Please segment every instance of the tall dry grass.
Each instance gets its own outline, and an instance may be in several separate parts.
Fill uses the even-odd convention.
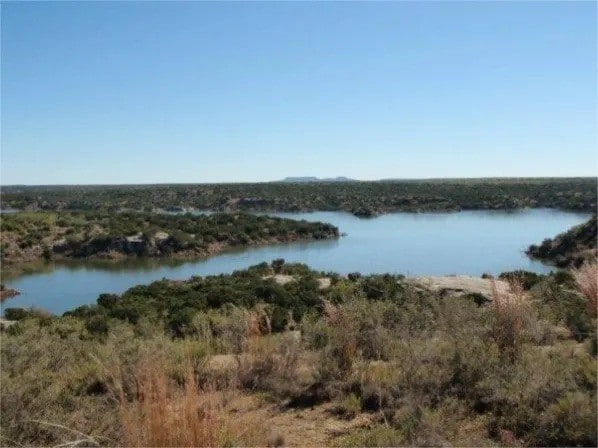
[[[120,413],[122,428],[122,442],[123,446],[144,447],[208,447],[241,445],[246,446],[263,445],[259,424],[240,424],[234,420],[234,416],[228,414],[224,406],[223,392],[207,388],[198,387],[192,368],[188,368],[183,386],[177,385],[168,377],[162,361],[158,359],[150,359],[139,365],[135,374],[136,392],[133,400],[128,400],[120,393]]]
[[[334,359],[341,372],[350,372],[358,354],[358,343],[355,332],[355,321],[352,321],[351,317],[342,306],[332,304],[332,302],[324,301],[324,321],[332,328],[336,330],[332,334],[332,340],[331,344],[333,348],[330,354]]]
[[[598,263],[586,263],[579,268],[572,271],[574,277],[578,288],[582,295],[586,298],[587,302],[586,309],[590,317],[597,317],[598,313]]]
[[[526,319],[528,308],[525,298],[525,294],[522,282],[515,278],[509,281],[509,291],[503,291],[498,288],[495,281],[492,279],[492,301],[493,321],[491,333],[500,351],[512,361],[518,356],[524,338],[524,334]]]

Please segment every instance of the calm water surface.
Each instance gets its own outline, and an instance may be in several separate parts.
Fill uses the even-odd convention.
[[[468,211],[456,213],[400,213],[385,215],[372,219],[361,219],[343,212],[279,213],[274,215],[297,219],[318,220],[332,223],[348,235],[338,240],[270,246],[230,252],[200,261],[177,263],[152,260],[131,260],[114,264],[91,262],[78,262],[61,265],[50,264],[14,279],[5,279],[5,284],[20,291],[21,295],[4,302],[3,307],[38,307],[58,314],[84,304],[94,303],[99,293],[120,293],[132,286],[164,278],[185,279],[195,275],[227,273],[276,258],[305,263],[318,270],[338,272],[342,274],[358,271],[364,273],[401,273],[407,275],[421,275],[468,274],[478,276],[485,272],[496,274],[507,270],[522,269],[543,273],[549,272],[551,268],[526,257],[523,251],[529,244],[538,243],[588,219],[590,215],[543,209],[511,212],[497,211]]]

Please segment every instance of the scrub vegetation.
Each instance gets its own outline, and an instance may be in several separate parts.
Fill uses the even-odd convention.
[[[1,233],[1,261],[7,264],[44,259],[73,258],[119,258],[127,256],[182,258],[196,258],[214,254],[231,247],[334,238],[339,236],[338,229],[330,224],[302,221],[241,213],[215,214],[207,216],[173,215],[131,212],[125,213],[93,212],[26,212],[2,215],[0,227]]]
[[[510,210],[527,207],[590,211],[596,211],[597,195],[597,178],[506,178],[502,179],[447,179],[352,182],[336,182],[224,184],[77,186],[4,186],[1,191],[2,207],[32,210],[120,210],[124,209],[145,210],[159,209],[179,211],[185,208],[220,211],[323,211],[345,211],[365,217],[396,211],[441,211],[501,209]]]
[[[540,245],[533,245],[528,248],[527,253],[530,256],[555,265],[558,267],[579,267],[585,262],[597,261],[597,240],[598,236],[597,217],[593,216],[590,220],[552,238],[545,239]]]
[[[467,294],[457,297],[416,287],[401,275],[347,275],[311,271],[307,266],[275,260],[233,274],[192,278],[186,281],[165,280],[132,288],[121,295],[100,295],[96,305],[79,308],[58,317],[36,310],[5,309],[5,318],[18,321],[2,331],[2,381],[0,422],[3,445],[252,446],[439,446],[597,446],[596,343],[597,265],[585,264],[580,269],[539,276],[516,272],[502,275],[512,283],[509,292],[495,288],[490,303]]]

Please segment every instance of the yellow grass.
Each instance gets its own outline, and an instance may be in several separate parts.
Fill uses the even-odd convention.
[[[526,306],[524,289],[521,281],[514,279],[509,282],[510,286],[510,292],[502,292],[498,289],[494,280],[492,280],[492,308],[494,316],[492,331],[492,335],[502,353],[507,355],[513,361],[518,354],[522,339],[525,323]]]
[[[598,313],[598,263],[587,263],[578,268],[580,269],[573,270],[573,275],[580,291],[587,300],[587,312],[592,317],[596,317]]]
[[[234,415],[229,415],[224,408],[222,393],[211,390],[202,389],[197,386],[192,369],[188,369],[183,387],[173,384],[166,374],[162,364],[159,360],[151,360],[139,365],[136,374],[136,395],[131,402],[122,397],[120,411],[122,427],[122,442],[124,446],[147,447],[209,447],[239,445],[264,445],[260,440],[260,424],[240,425],[234,421]]]

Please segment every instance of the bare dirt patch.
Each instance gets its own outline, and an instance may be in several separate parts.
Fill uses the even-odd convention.
[[[279,274],[274,274],[276,275],[272,275],[264,276],[263,279],[268,279],[272,278],[277,283],[281,285],[284,285],[291,282],[296,280],[295,276],[291,275]]]
[[[334,404],[328,403],[309,408],[288,409],[278,404],[267,403],[258,396],[252,395],[240,394],[232,400],[227,407],[229,412],[235,414],[240,422],[248,421],[260,421],[265,431],[270,445],[275,440],[281,441],[283,446],[296,446],[311,447],[330,446],[333,439],[349,433],[355,429],[368,426],[372,421],[374,415],[363,413],[350,420],[341,420],[330,412]]]

